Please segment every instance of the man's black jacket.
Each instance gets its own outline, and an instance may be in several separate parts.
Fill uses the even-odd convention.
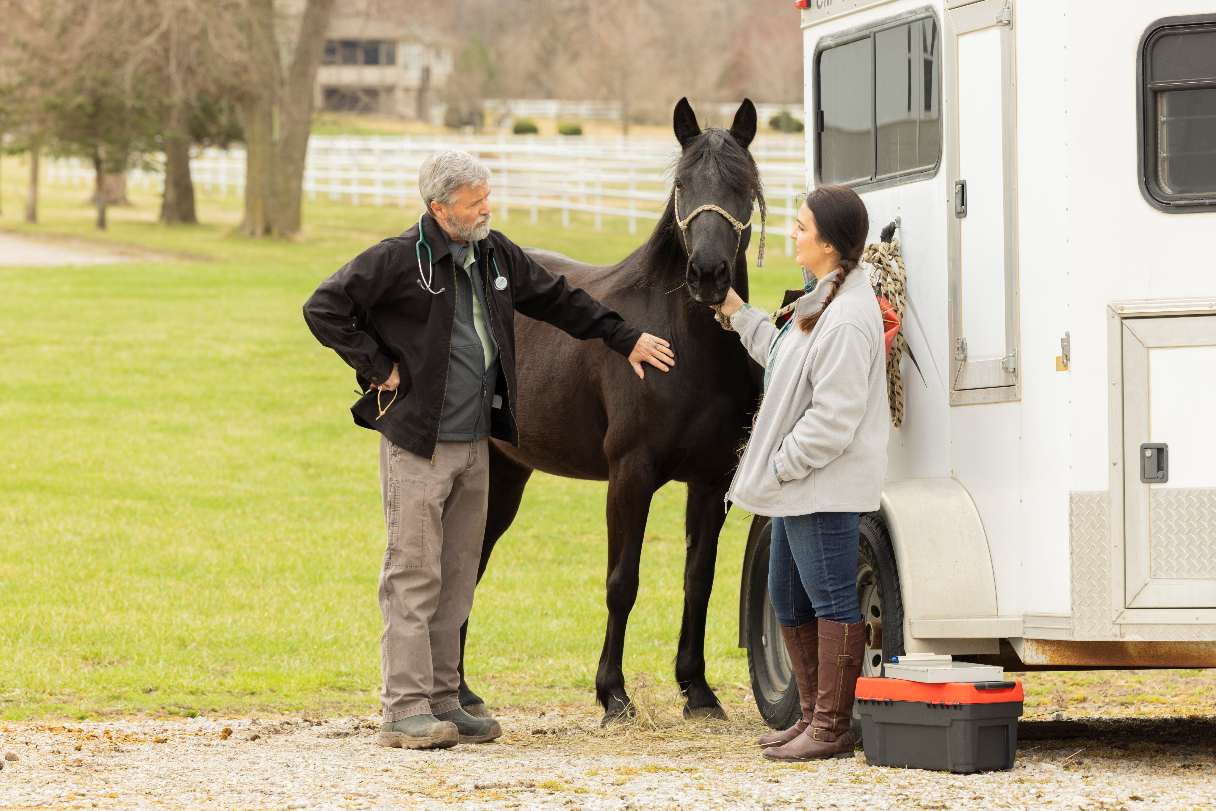
[[[338,353],[355,371],[360,390],[367,392],[350,408],[357,425],[377,430],[398,446],[424,457],[434,456],[444,399],[455,310],[454,266],[445,234],[429,213],[420,220],[433,256],[432,290],[443,292],[432,294],[421,283],[428,269],[426,249],[421,250],[421,275],[416,252],[419,225],[369,248],[324,281],[304,305],[304,318],[318,340]],[[488,302],[486,317],[499,351],[499,374],[495,392],[502,397],[502,407],[493,409],[490,435],[517,444],[514,312],[545,321],[580,339],[602,338],[609,347],[627,357],[641,335],[616,313],[534,262],[503,234],[493,231],[477,245],[477,271],[482,274]],[[381,419],[377,419],[377,392],[369,387],[387,381],[394,363],[398,363],[400,380],[397,398]],[[502,292],[495,287],[494,265],[509,284]],[[388,403],[392,395],[384,391],[381,403]]]

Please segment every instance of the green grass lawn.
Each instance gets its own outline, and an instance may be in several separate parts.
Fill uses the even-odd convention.
[[[47,188],[38,227],[19,223],[24,175],[9,158],[4,161],[0,229],[142,247],[159,258],[93,267],[0,269],[0,718],[80,717],[112,713],[376,712],[379,678],[376,585],[383,547],[375,435],[352,426],[353,375],[337,357],[317,344],[301,320],[300,306],[319,281],[367,245],[409,226],[418,211],[309,202],[306,233],[297,241],[250,241],[231,234],[239,214],[239,198],[200,197],[200,228],[165,228],[154,223],[158,198],[152,191],[133,192],[134,207],[112,210],[110,231],[94,232],[85,189]],[[593,700],[593,679],[604,628],[605,485],[537,476],[476,597],[469,658],[474,687],[495,706]],[[627,683],[677,702],[672,672],[682,605],[683,485],[660,492],[647,529],[638,600],[631,619],[624,660]],[[747,697],[746,659],[736,646],[739,575],[747,516],[733,514],[723,533],[707,638],[708,677],[728,699]],[[612,219],[597,233],[584,217],[563,231],[555,213],[533,225],[521,211],[497,225],[522,244],[548,247],[594,263],[619,259],[643,239]],[[770,266],[753,274],[756,300],[770,307],[799,278],[776,233],[770,241]]]

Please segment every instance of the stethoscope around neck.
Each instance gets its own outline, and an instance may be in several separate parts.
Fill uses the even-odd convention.
[[[438,295],[444,292],[447,288],[433,289],[433,259],[431,247],[426,240],[423,225],[423,218],[419,218],[418,226],[419,235],[416,245],[416,255],[420,285],[432,295]],[[491,255],[491,263],[495,277],[493,284],[496,290],[500,292],[505,291],[508,286],[507,279],[500,273],[495,257]],[[427,268],[424,272],[421,255],[424,248],[427,254]],[[475,251],[475,244],[470,242],[470,249]]]

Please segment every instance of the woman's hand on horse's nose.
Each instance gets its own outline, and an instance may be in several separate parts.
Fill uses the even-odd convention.
[[[719,307],[720,311],[728,317],[733,316],[745,303],[732,287],[728,291],[724,300]]]
[[[665,373],[675,365],[675,356],[668,341],[648,333],[643,333],[637,342],[628,359],[639,379],[644,379],[644,371],[641,363],[647,363]]]

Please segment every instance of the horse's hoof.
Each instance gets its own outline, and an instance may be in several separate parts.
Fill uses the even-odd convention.
[[[489,712],[485,702],[478,702],[471,704],[462,706],[465,712],[472,716],[482,718],[488,718],[492,717]]]
[[[693,720],[712,719],[726,721],[728,717],[723,708],[719,705],[696,707],[686,705],[683,709],[683,716],[685,720]]]
[[[637,713],[635,708],[631,702],[623,703],[618,700],[614,700],[611,704],[611,708],[605,712],[601,722],[601,727],[607,727],[613,724],[630,721],[636,718]]]

